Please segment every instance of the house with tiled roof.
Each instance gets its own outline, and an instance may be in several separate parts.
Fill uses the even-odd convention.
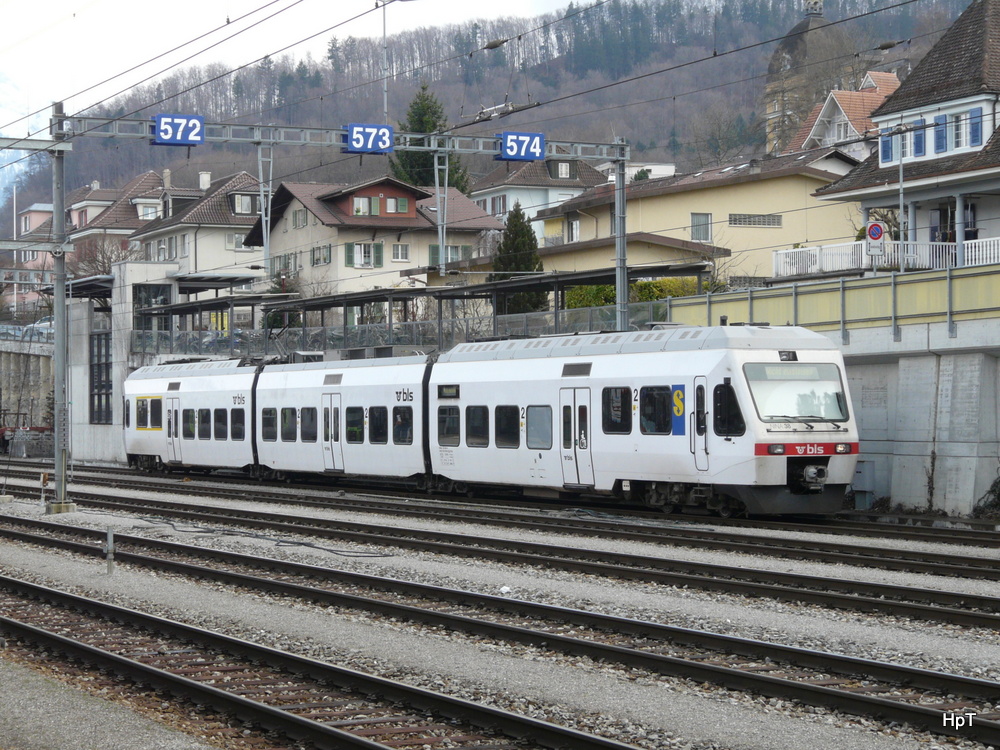
[[[541,211],[546,210],[608,181],[608,176],[585,162],[554,156],[540,161],[501,161],[496,168],[473,183],[469,196],[486,212],[504,222],[509,213],[517,202],[530,222]],[[544,225],[537,223],[534,227],[539,247],[545,247]]]
[[[503,230],[503,225],[455,188],[450,188],[441,209],[444,214],[445,246],[439,241],[438,198],[433,188],[415,187],[387,176],[359,184],[345,185],[282,182],[275,191],[271,204],[267,256],[268,272],[272,278],[294,279],[298,289],[308,297],[416,283],[435,283],[441,279],[429,279],[427,273],[402,277],[401,272],[418,267],[433,267],[490,253],[489,235]],[[264,247],[263,227],[258,219],[244,240],[244,244],[255,249],[260,257]]]
[[[160,217],[149,222],[131,235],[131,240],[141,246],[145,261],[177,261],[179,274],[207,271],[216,272],[243,269],[252,261],[251,255],[260,258],[253,248],[244,247],[243,239],[260,215],[260,186],[257,178],[244,171],[212,181],[208,172],[201,175],[202,186],[197,189],[177,188],[169,184],[169,176],[158,197]]]
[[[161,175],[151,170],[134,178],[119,190],[102,189],[98,183],[73,191],[67,196],[66,203],[68,218],[66,230],[67,241],[73,244],[75,253],[85,252],[99,244],[111,242],[127,248],[131,234],[159,215],[159,194],[163,186]]]
[[[841,178],[858,162],[836,149],[830,148],[731,163],[698,172],[630,183],[626,189],[626,230],[630,238],[627,247],[629,264],[670,260],[716,260],[716,272],[735,286],[759,285],[772,277],[772,250],[788,243],[812,244],[836,237],[854,237],[857,218],[852,210],[819,202],[812,195],[821,187]],[[559,267],[571,263],[576,266],[565,270],[586,270],[582,263],[596,263],[614,256],[614,185],[605,184],[557,206],[538,213],[538,219],[546,223],[545,234],[562,233],[565,244],[547,249],[542,255],[546,270],[554,269],[557,255],[564,259]],[[578,255],[585,247],[588,255]]]
[[[835,146],[860,162],[867,158],[875,148],[876,140],[869,137],[878,132],[870,116],[899,86],[900,82],[896,75],[890,72],[868,71],[857,91],[841,90],[831,91],[823,102],[817,104],[789,145],[790,152]]]
[[[862,268],[890,267],[902,270],[988,264],[1000,261],[1000,197],[996,196],[1000,177],[1000,136],[997,103],[1000,93],[1000,0],[974,0],[890,97],[870,116],[880,134],[877,151],[842,178],[818,190],[816,196],[825,202],[859,201],[866,220],[873,216],[887,216],[894,222],[902,208],[902,232],[890,227],[895,239],[880,257],[874,259],[858,252],[854,266]]]

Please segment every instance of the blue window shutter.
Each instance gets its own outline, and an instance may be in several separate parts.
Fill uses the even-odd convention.
[[[378,196],[370,198],[370,215],[376,216],[380,214],[380,200]]]
[[[383,243],[373,243],[373,267],[383,267]]]
[[[983,115],[981,106],[970,110],[969,118],[970,145],[975,146],[981,146],[983,142]]]
[[[884,163],[892,161],[893,157],[892,136],[888,134],[890,129],[883,129],[883,134],[880,141],[881,150],[880,155],[880,160]]]
[[[947,149],[947,118],[944,114],[934,117],[934,149],[935,153],[944,153]]]
[[[431,244],[429,247],[429,266],[436,266],[440,265],[440,246],[437,244]]]
[[[926,152],[925,147],[926,138],[924,126],[926,122],[922,119],[918,119],[913,124],[913,156],[924,156]]]
[[[345,243],[345,249],[344,254],[345,262],[345,266],[350,267],[354,267],[354,243]]]

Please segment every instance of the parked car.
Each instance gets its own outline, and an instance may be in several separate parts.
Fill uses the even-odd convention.
[[[49,343],[53,343],[55,338],[55,330],[50,316],[37,322],[24,327],[20,337],[21,341],[36,341]],[[42,322],[46,320],[50,322]]]
[[[11,340],[20,340],[22,335],[23,330],[21,326],[12,324],[0,324],[0,339]]]

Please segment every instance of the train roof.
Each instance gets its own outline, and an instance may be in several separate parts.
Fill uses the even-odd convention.
[[[629,353],[663,352],[724,349],[777,350],[836,349],[835,345],[823,335],[804,328],[791,326],[722,326],[718,327],[670,326],[644,331],[575,334],[528,339],[461,344],[439,356],[439,362],[452,362],[575,356],[590,356]]]
[[[207,360],[198,362],[168,363],[141,367],[127,377],[131,380],[156,379],[174,377],[211,376],[223,374],[248,373],[252,374],[256,368],[252,365],[247,365],[240,359],[228,359],[226,360]]]

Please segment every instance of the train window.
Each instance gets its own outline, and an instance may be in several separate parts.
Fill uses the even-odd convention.
[[[334,407],[332,416],[333,438],[334,443],[340,441],[340,407]]]
[[[742,436],[746,430],[745,421],[742,414],[732,384],[727,383],[715,386],[713,394],[714,431],[719,436]]]
[[[264,441],[277,441],[277,410],[274,408],[264,408],[261,413],[261,436]]]
[[[323,442],[330,442],[330,411],[329,407],[324,407],[323,412]]]
[[[281,439],[284,442],[295,442],[297,437],[297,420],[296,409],[293,407],[283,407],[280,411]]]
[[[548,450],[552,448],[552,407],[547,406],[528,406],[526,412],[526,444],[529,449]]]
[[[466,409],[466,445],[476,447],[488,447],[489,443],[489,408],[486,406],[468,406]]]
[[[413,440],[412,430],[413,424],[413,412],[412,407],[393,407],[393,442],[396,444],[412,444]]]
[[[500,448],[518,448],[520,443],[520,411],[518,406],[497,406],[494,411],[495,421],[495,445]]]
[[[127,428],[131,426],[130,421],[130,400],[126,398],[124,401],[124,416],[123,425]]]
[[[642,434],[670,434],[672,426],[672,391],[670,386],[648,386],[640,389],[639,398],[639,407],[640,429]]]
[[[705,435],[707,428],[706,397],[704,385],[698,385],[696,389],[696,412],[695,416],[696,434],[700,436]]]
[[[212,414],[210,409],[198,409],[198,439],[211,439],[212,433]]]
[[[458,406],[439,406],[438,411],[438,444],[444,446],[454,446],[459,445],[460,439],[460,410]]]
[[[362,443],[364,440],[364,409],[361,407],[347,407],[345,411],[345,419],[346,443]]]
[[[162,428],[162,399],[158,398],[150,399],[149,420],[149,426],[152,428]]]
[[[300,428],[301,432],[301,440],[304,442],[316,442],[318,433],[318,412],[316,408],[312,407],[306,407],[301,409],[301,424]]]
[[[613,387],[603,389],[602,396],[602,421],[603,431],[608,434],[630,434],[632,430],[631,387]]]
[[[136,427],[139,429],[148,428],[148,416],[149,412],[148,403],[148,399],[141,398],[136,400]]]
[[[388,443],[388,407],[369,407],[369,442],[373,444],[384,444]]]
[[[241,441],[245,439],[245,413],[243,408],[232,408],[230,414],[230,423],[231,429],[230,436],[233,441]]]
[[[588,433],[589,429],[588,412],[588,407],[585,405],[579,405],[578,410],[578,423],[579,439],[577,447],[581,450],[588,450],[589,438]]]
[[[217,440],[228,440],[228,411],[224,408],[214,409],[214,438]]]
[[[184,409],[182,412],[182,437],[186,439],[194,439],[197,425],[197,415],[194,409]]]
[[[569,404],[562,407],[562,440],[564,449],[569,449],[573,447],[573,437],[572,408]]]
[[[174,408],[173,413],[174,424],[173,437],[176,438],[178,437],[179,427],[180,422],[178,416],[178,410]]]

